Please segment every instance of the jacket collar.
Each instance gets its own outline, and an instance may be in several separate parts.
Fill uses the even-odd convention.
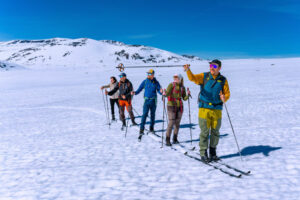
[[[219,72],[220,73],[216,76],[214,76],[209,72],[210,79],[214,79],[215,80],[220,78],[221,77],[221,73]]]

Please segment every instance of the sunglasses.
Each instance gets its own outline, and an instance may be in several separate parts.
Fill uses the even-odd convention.
[[[214,64],[210,64],[210,66],[209,64],[210,68],[216,68],[214,69],[218,68],[218,66]]]

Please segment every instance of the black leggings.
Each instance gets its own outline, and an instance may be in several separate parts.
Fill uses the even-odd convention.
[[[113,117],[115,113],[114,110],[114,106],[116,103],[119,109],[119,104],[118,99],[112,99],[110,98],[111,112],[111,113]]]

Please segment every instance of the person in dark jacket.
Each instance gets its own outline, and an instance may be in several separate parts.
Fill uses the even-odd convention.
[[[132,100],[131,93],[133,90],[132,83],[126,78],[126,74],[125,73],[121,73],[119,76],[120,78],[120,82],[116,85],[114,89],[109,92],[106,90],[105,89],[105,94],[112,95],[116,92],[119,91],[119,103],[120,119],[122,122],[122,127],[123,129],[126,125],[125,116],[125,106],[126,108],[132,121],[132,125],[137,125],[135,121],[135,118],[133,112],[131,101]]]
[[[154,76],[154,72],[155,73],[153,69],[150,69],[147,73],[147,79],[144,80],[140,85],[138,89],[134,92],[132,92],[132,95],[138,95],[145,88],[144,97],[143,113],[140,128],[140,134],[141,136],[144,132],[145,125],[146,119],[150,109],[150,132],[154,132],[155,116],[156,107],[157,103],[157,92],[161,95],[162,95],[162,91],[161,87],[159,83]]]

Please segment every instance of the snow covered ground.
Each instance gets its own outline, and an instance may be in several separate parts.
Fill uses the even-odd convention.
[[[114,67],[105,69],[93,68],[63,68],[36,70],[4,71],[0,73],[0,186],[0,199],[99,199],[103,200],[126,199],[198,199],[300,199],[300,142],[299,138],[300,128],[300,59],[285,59],[227,60],[223,62],[222,73],[228,78],[231,91],[231,98],[227,104],[245,163],[240,162],[235,143],[225,110],[223,112],[223,119],[218,154],[227,163],[238,168],[252,171],[252,175],[237,179],[200,163],[166,147],[161,149],[161,144],[148,136],[144,136],[142,142],[137,142],[138,134],[136,128],[129,128],[126,139],[120,129],[120,123],[114,123],[109,130],[106,122],[100,86],[108,83],[110,76],[119,74]],[[165,88],[170,83],[174,73],[181,72],[185,78],[185,85],[191,88],[193,98],[191,103],[193,130],[193,146],[197,146],[200,131],[197,122],[197,112],[196,97],[200,87],[188,81],[181,68],[162,68],[156,70],[156,77]],[[178,140],[186,146],[190,145],[187,101]],[[129,69],[125,71],[136,89],[145,77],[145,69]],[[157,122],[155,129],[160,131],[162,127],[162,103],[159,99],[156,116]],[[135,110],[142,114],[143,94],[134,97],[133,103]],[[192,72],[199,73],[208,70],[208,64],[204,64],[192,66]]]

